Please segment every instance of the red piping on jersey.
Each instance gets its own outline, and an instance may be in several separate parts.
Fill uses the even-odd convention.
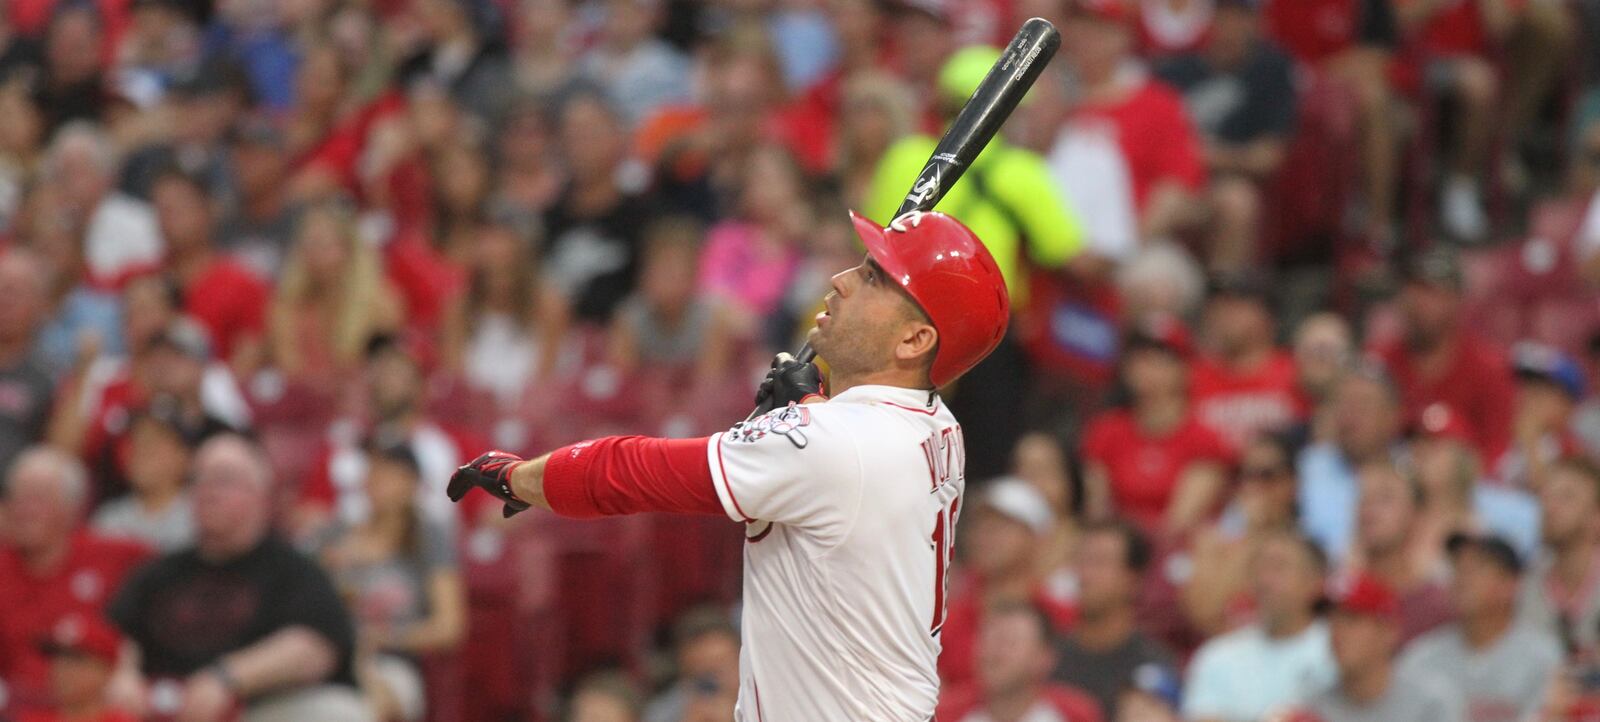
[[[762,722],[764,719],[761,702],[760,703],[759,687],[758,683],[752,676],[752,687],[755,698],[757,718],[758,722]]]
[[[722,436],[716,436],[716,448],[718,459],[718,465],[722,484],[727,493],[729,500],[732,502],[735,509],[740,515],[743,521],[747,523],[754,520],[743,512],[732,491],[731,486],[728,481],[722,451]]]
[[[937,406],[931,410],[920,409],[901,405],[885,401],[880,401],[879,403],[925,415],[932,416],[936,414]]]

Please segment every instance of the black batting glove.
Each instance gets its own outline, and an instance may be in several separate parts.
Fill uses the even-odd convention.
[[[525,460],[515,455],[500,451],[488,451],[467,464],[460,466],[450,479],[447,489],[447,493],[452,502],[460,502],[472,488],[480,488],[504,502],[503,515],[508,518],[530,508],[530,504],[517,497],[511,487],[511,474],[513,469]]]
[[[819,368],[813,363],[799,361],[789,353],[780,353],[775,356],[768,374],[760,385],[756,399],[756,416],[777,408],[787,406],[791,403],[801,403],[811,396],[821,396],[822,379]]]

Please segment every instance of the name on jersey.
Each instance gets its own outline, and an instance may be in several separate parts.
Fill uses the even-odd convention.
[[[798,449],[804,449],[810,442],[801,429],[811,423],[811,415],[810,410],[801,405],[793,404],[782,409],[777,409],[755,419],[735,425],[725,437],[737,442],[754,443],[770,435],[782,435]]]
[[[924,440],[921,445],[930,474],[930,492],[937,491],[953,478],[963,478],[965,462],[965,450],[961,427],[956,425],[943,429]]]

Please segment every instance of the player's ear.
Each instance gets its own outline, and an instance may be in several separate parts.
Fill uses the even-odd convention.
[[[903,329],[901,339],[896,349],[897,358],[903,361],[923,360],[930,364],[938,344],[938,335],[936,329],[926,321],[917,320],[906,323]]]

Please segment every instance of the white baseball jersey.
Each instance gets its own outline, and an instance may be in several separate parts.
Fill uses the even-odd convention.
[[[743,591],[741,686],[735,719],[745,722],[928,722],[936,706],[939,684],[936,668],[945,603],[945,584],[963,488],[964,450],[960,427],[942,401],[928,391],[884,386],[851,387],[826,402],[779,409],[710,439],[708,453],[714,487],[729,517],[747,523]]]

